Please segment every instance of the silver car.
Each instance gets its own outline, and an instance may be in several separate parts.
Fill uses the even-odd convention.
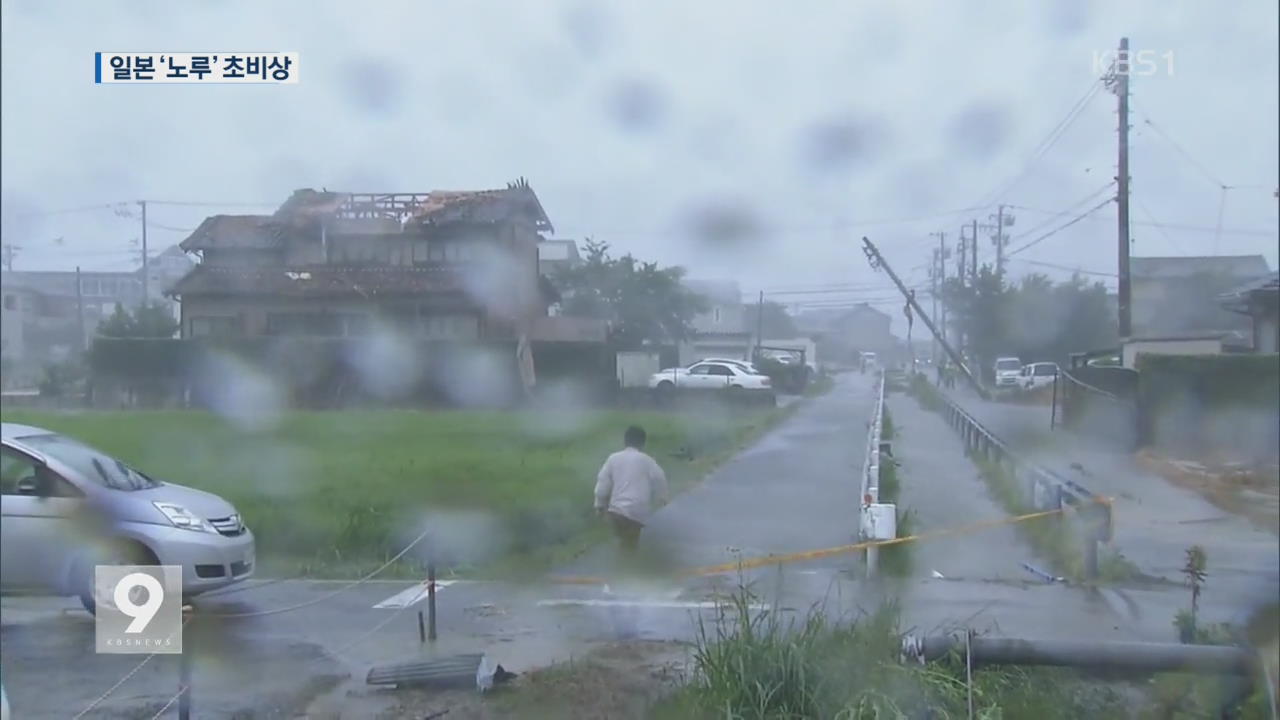
[[[255,539],[231,504],[210,493],[154,479],[122,462],[69,437],[32,426],[0,422],[0,589],[40,591],[79,596],[87,609],[95,610],[92,583],[95,564],[181,565],[185,598],[247,579],[254,573]]]

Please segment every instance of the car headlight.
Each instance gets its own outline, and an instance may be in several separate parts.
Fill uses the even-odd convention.
[[[202,532],[210,532],[214,530],[209,522],[178,504],[162,502],[153,502],[153,504],[175,527]]]

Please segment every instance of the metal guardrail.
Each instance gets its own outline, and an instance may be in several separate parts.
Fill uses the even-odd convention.
[[[878,376],[876,388],[876,396],[869,425],[861,482],[861,494],[863,505],[878,502],[879,480],[879,464],[880,446],[883,424],[883,417],[885,378],[882,371]]]
[[[880,453],[882,435],[885,386],[885,375],[881,369],[878,374],[872,415],[869,424],[861,482],[861,505],[859,515],[859,529],[860,539],[870,539],[874,534],[869,525],[869,515],[867,511],[870,505],[879,503]],[[878,563],[878,547],[867,547],[866,554],[867,577],[872,577],[876,574]]]
[[[961,436],[968,451],[988,461],[1009,467],[1017,478],[1028,483],[1027,494],[1033,507],[1039,510],[1074,509],[1088,524],[1085,540],[1085,576],[1091,579],[1098,575],[1097,543],[1111,541],[1113,534],[1113,522],[1110,499],[1095,493],[1079,483],[1022,457],[945,393],[937,392],[942,401],[944,417]]]

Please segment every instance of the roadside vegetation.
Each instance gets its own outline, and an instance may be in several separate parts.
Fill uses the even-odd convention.
[[[408,411],[288,412],[270,430],[244,431],[214,415],[200,412],[111,412],[72,414],[7,411],[4,420],[32,424],[70,434],[156,477],[216,493],[234,503],[255,533],[263,571],[312,574],[345,574],[382,564],[427,527],[439,528],[398,570],[417,573],[429,544],[442,568],[478,571],[498,563],[531,571],[587,547],[606,530],[594,515],[591,496],[597,470],[607,454],[620,448],[624,427],[639,423],[649,432],[648,450],[666,470],[673,493],[678,493],[787,414],[787,410],[710,408],[680,413],[601,411],[570,412]]]
[[[900,662],[902,635],[897,607],[891,604],[849,622],[832,621],[816,607],[805,616],[784,618],[778,611],[752,611],[756,599],[744,587],[727,600],[714,620],[700,623],[688,684],[655,706],[649,717],[670,720],[693,718],[966,718],[968,687],[962,658],[923,665]],[[1097,718],[1126,718],[1132,716],[1121,694],[1106,686],[1090,684],[1071,671],[1006,669],[974,669],[973,680],[974,717]]]
[[[911,558],[914,543],[906,542],[886,546],[879,549],[879,570],[886,575],[896,577],[904,577],[910,575],[912,569]],[[900,499],[901,481],[898,473],[899,467],[892,455],[882,453],[880,457],[879,472],[879,502],[898,505]],[[915,513],[909,508],[899,506],[896,510],[896,534],[899,538],[911,535],[915,532],[914,525]],[[885,406],[882,424],[881,437],[886,442],[891,441],[896,432],[889,410]]]
[[[1029,543],[1034,551],[1048,562],[1054,573],[1075,581],[1081,581],[1085,578],[1083,541],[1066,515],[1057,514],[1017,523],[1017,530]],[[1025,499],[1016,477],[1006,466],[974,457],[974,461],[991,494],[1009,514],[1014,516],[1038,512]],[[1100,548],[1098,562],[1098,582],[1118,582],[1135,578],[1141,573],[1131,562],[1114,552],[1105,552]]]

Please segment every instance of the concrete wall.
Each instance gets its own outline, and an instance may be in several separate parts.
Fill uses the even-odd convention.
[[[1123,343],[1122,365],[1126,368],[1136,369],[1136,358],[1139,353],[1189,355],[1222,354],[1222,339],[1172,339],[1170,340],[1134,340]]]

